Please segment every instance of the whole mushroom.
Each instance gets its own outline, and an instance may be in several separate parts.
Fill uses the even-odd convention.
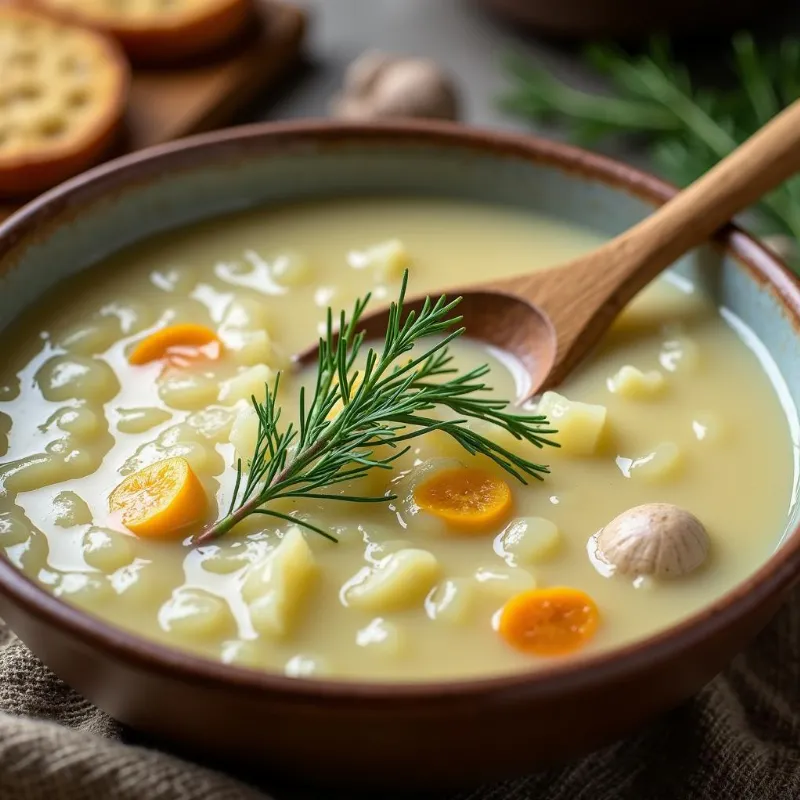
[[[331,112],[335,117],[354,120],[363,120],[387,118],[432,118],[454,120],[458,118],[458,99],[454,84],[438,64],[429,59],[393,56],[376,51],[368,51],[350,65],[345,75],[343,91],[332,99]]]
[[[630,508],[613,519],[597,535],[597,550],[602,559],[614,567],[616,572],[626,575],[640,576],[645,575],[669,579],[689,574],[701,565],[708,556],[710,541],[704,526],[693,514],[675,505],[663,503],[651,503]]]

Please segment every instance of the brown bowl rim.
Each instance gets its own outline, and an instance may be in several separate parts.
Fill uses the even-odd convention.
[[[53,596],[17,569],[3,556],[0,560],[0,590],[31,615],[56,626],[85,646],[100,650],[129,665],[199,684],[237,690],[273,693],[293,702],[370,700],[388,702],[449,698],[478,700],[524,689],[527,697],[545,697],[617,681],[694,646],[747,615],[772,596],[787,592],[800,575],[800,524],[793,529],[761,567],[714,602],[658,633],[617,648],[512,673],[477,678],[386,682],[340,679],[296,678],[242,666],[231,665],[162,645],[114,626]],[[246,154],[248,149],[277,151],[303,145],[357,142],[362,146],[387,143],[435,145],[525,159],[619,189],[656,206],[671,198],[677,188],[653,175],[600,154],[531,135],[497,131],[438,121],[401,121],[364,124],[311,119],[301,121],[258,123],[194,136],[127,155],[101,165],[41,195],[0,224],[0,262],[28,237],[38,238],[62,212],[79,213],[85,202],[176,168],[206,163],[209,152]],[[796,330],[800,332],[800,282],[774,254],[733,223],[718,233],[715,239],[760,284],[773,292]]]

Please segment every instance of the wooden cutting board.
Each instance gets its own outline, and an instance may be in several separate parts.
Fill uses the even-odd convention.
[[[231,51],[201,65],[169,70],[134,70],[125,130],[119,145],[109,158],[188,135],[221,127],[231,122],[261,93],[278,84],[299,61],[306,27],[306,14],[295,6],[276,0],[262,0],[259,4],[259,26],[246,40]],[[19,202],[0,204],[0,220],[4,219],[25,202],[23,197]]]

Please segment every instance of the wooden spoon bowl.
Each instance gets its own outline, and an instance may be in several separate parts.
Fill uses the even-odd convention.
[[[516,355],[528,378],[518,390],[518,402],[525,402],[538,392],[558,385],[592,350],[626,304],[653,279],[686,252],[699,245],[736,214],[800,170],[800,100],[792,104],[716,166],[642,222],[593,251],[562,266],[446,292],[450,296],[463,298],[458,308],[468,335]],[[362,318],[362,329],[371,337],[384,337],[388,322],[388,308],[382,308]],[[302,351],[297,358],[300,364],[313,363],[317,357],[317,345]],[[404,308],[418,310],[425,298],[419,297],[405,301]]]

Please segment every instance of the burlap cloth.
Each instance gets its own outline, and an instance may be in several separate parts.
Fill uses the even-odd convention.
[[[800,800],[800,594],[799,590],[766,631],[698,696],[636,736],[567,766],[521,780],[448,796],[445,800],[725,800]],[[135,744],[127,732],[60,682],[12,635],[2,629],[0,641],[0,800],[255,800],[294,800],[295,792],[271,789],[267,775],[261,787],[254,787],[217,772]],[[305,793],[303,797],[331,797],[318,793]]]

